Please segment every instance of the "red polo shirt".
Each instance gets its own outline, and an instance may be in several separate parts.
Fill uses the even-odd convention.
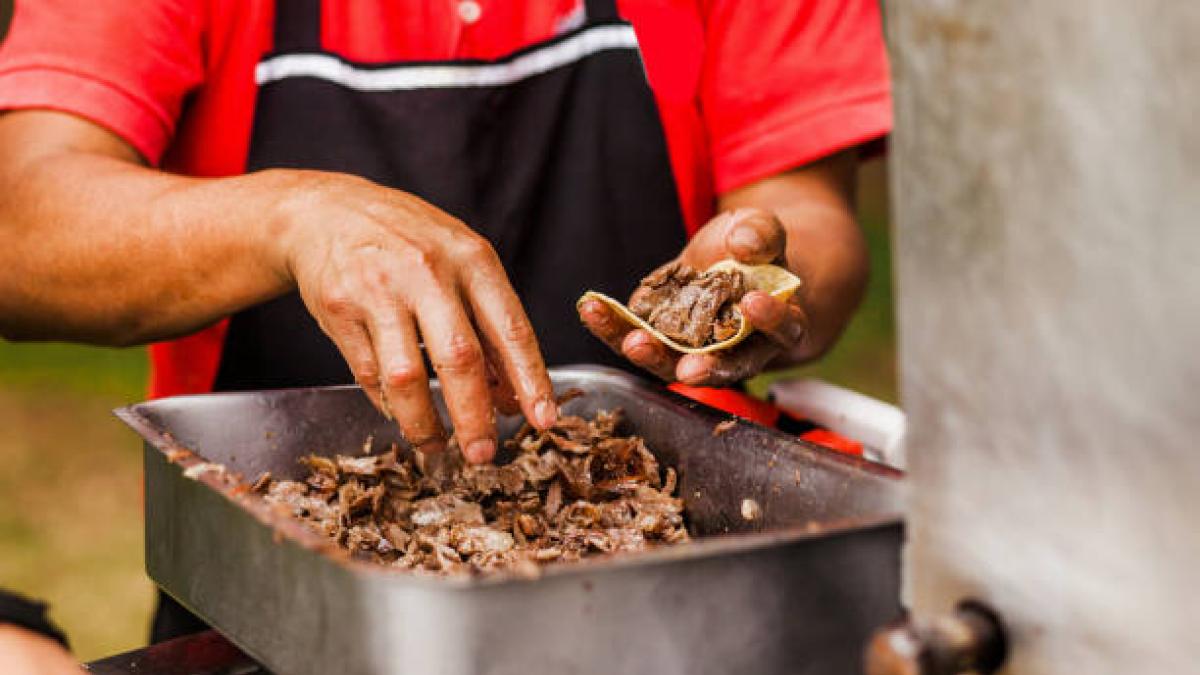
[[[784,2],[733,0],[620,0],[618,9],[635,27],[661,116],[686,222],[691,232],[713,214],[716,194],[885,135],[891,124],[889,80],[877,0],[791,0]],[[243,173],[255,100],[254,66],[272,43],[273,0],[18,0],[10,36],[0,48],[0,109],[49,108],[81,115],[119,134],[153,164],[175,172],[200,176],[222,176]],[[326,49],[353,60],[370,62],[496,58],[574,27],[582,12],[580,0],[327,0],[323,5],[322,40]],[[190,337],[152,347],[152,396],[208,391],[212,387],[224,334],[223,323]]]

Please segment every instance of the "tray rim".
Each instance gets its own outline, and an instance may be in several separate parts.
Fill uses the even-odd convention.
[[[276,513],[265,502],[249,493],[247,482],[222,470],[200,471],[195,477],[184,473],[209,461],[180,443],[143,414],[143,409],[167,401],[181,401],[214,397],[255,397],[265,392],[274,393],[361,390],[356,384],[249,391],[217,392],[166,397],[115,408],[112,413],[140,435],[147,449],[154,448],[181,478],[194,480],[205,485],[275,534],[281,545],[297,546],[355,574],[383,578],[388,584],[466,591],[517,583],[533,583],[546,578],[579,576],[590,573],[615,572],[644,567],[718,558],[807,541],[845,536],[865,530],[904,528],[903,514],[898,512],[823,521],[817,530],[808,525],[795,525],[764,532],[719,534],[695,539],[685,545],[656,548],[632,555],[606,556],[565,564],[552,564],[539,568],[537,576],[510,572],[499,572],[480,575],[460,574],[445,576],[426,575],[357,560],[293,518]],[[759,431],[785,439],[796,453],[810,454],[809,459],[862,471],[882,479],[900,481],[905,472],[865,459],[841,454],[713,408],[619,370],[602,366],[575,365],[550,368],[550,374],[581,374],[596,379],[611,379],[706,417],[713,424],[732,419],[737,426],[750,425]]]

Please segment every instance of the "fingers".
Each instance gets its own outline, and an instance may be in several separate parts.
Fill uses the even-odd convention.
[[[636,329],[629,332],[622,342],[621,353],[632,362],[662,379],[673,382],[676,364],[679,359],[679,354],[668,347],[644,329]]]
[[[455,435],[467,461],[473,463],[489,462],[494,456],[496,449],[494,412],[490,390],[487,380],[487,368],[480,342],[460,300],[437,286],[423,296],[417,308],[417,320],[427,351],[441,383],[443,397],[452,419]]]
[[[580,318],[585,327],[596,337],[605,343],[615,352],[619,354],[623,353],[622,344],[626,336],[633,330],[632,326],[608,306],[599,300],[589,299],[579,304],[577,308]]]
[[[787,302],[774,298],[767,293],[759,291],[751,291],[744,296],[739,304],[739,309],[754,328],[769,337],[785,350],[791,350],[801,342],[808,335],[808,322],[806,314],[797,302],[791,301]]]
[[[320,324],[342,353],[355,378],[366,394],[384,415],[395,419],[411,446],[424,452],[438,452],[445,448],[445,433],[433,403],[429,388],[428,378],[411,314],[384,301],[379,311],[370,311],[365,308],[351,310],[347,302],[337,301],[332,303],[326,302]],[[365,322],[357,316],[368,316]]]
[[[771,338],[761,334],[754,334],[733,349],[703,354],[689,354],[680,359],[675,369],[675,375],[679,381],[696,386],[724,386],[736,383],[759,373],[771,359],[780,353],[781,349]]]
[[[544,429],[558,420],[552,387],[531,326],[489,243],[458,220],[414,196],[356,179],[331,178],[313,188],[325,210],[318,219],[308,207],[284,214],[298,223],[289,245],[286,269],[323,327],[329,319],[355,319],[366,325],[336,327],[331,332],[373,402],[394,414],[406,434],[415,442],[433,443],[445,436],[429,393],[427,372],[418,345],[420,335],[441,384],[456,436],[468,462],[491,461],[496,449],[493,392],[503,408],[516,397],[530,422]],[[323,224],[339,221],[336,237]]]
[[[484,240],[478,239],[475,244],[479,249],[467,257],[473,263],[471,272],[467,279],[467,295],[477,324],[492,354],[489,361],[497,366],[497,374],[503,374],[527,418],[536,428],[547,429],[557,421],[558,411],[550,379],[532,326],[498,259]]]
[[[486,339],[480,342],[484,351],[488,381],[493,403],[496,409],[504,415],[515,415],[521,413],[520,404],[510,380],[505,372],[499,355],[494,347]]]
[[[445,432],[433,403],[429,387],[429,381],[412,316],[405,310],[392,307],[373,316],[370,332],[379,366],[379,381],[383,393],[382,400],[413,447],[424,452],[439,452],[445,448]]]
[[[735,383],[758,374],[778,355],[795,349],[808,336],[808,321],[803,309],[795,302],[785,302],[759,291],[752,291],[744,296],[739,304],[739,309],[757,331],[733,349],[700,355],[687,355],[680,359],[675,368],[675,377],[687,384],[701,386],[722,386]]]
[[[378,410],[389,418],[393,415],[383,400],[379,367],[368,331],[360,321],[353,319],[328,318],[319,322],[324,330],[342,354],[356,381]]]
[[[578,309],[582,322],[595,336],[603,341],[615,352],[660,378],[669,381],[673,381],[675,365],[679,355],[662,343],[647,331],[633,326],[605,304],[597,300],[587,300],[580,304]]]

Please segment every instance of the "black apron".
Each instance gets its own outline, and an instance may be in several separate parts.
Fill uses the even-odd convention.
[[[629,367],[580,326],[574,302],[587,288],[626,298],[644,274],[678,254],[685,241],[685,230],[659,116],[630,25],[618,17],[614,0],[586,0],[587,19],[582,27],[496,61],[456,61],[431,63],[357,64],[320,49],[320,0],[276,0],[275,50],[257,66],[258,94],[247,171],[271,168],[313,169],[349,173],[416,195],[457,217],[488,238],[497,251],[533,325],[548,365],[585,362]],[[215,386],[220,391],[351,383],[354,378],[335,347],[306,310],[298,294],[293,293],[238,313],[231,319]],[[153,630],[155,642],[205,626],[164,597]]]

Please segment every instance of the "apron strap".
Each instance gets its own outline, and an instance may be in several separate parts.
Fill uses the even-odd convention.
[[[275,0],[274,53],[294,52],[313,53],[322,51],[320,38],[321,26],[321,0]]]
[[[587,21],[591,23],[609,21],[618,21],[620,18],[616,4],[616,0],[585,0],[585,5]]]

